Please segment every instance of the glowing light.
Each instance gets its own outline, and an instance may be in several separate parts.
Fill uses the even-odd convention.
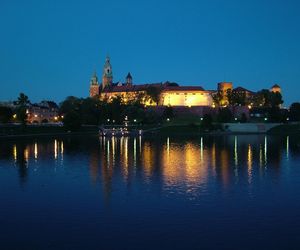
[[[262,145],[260,145],[259,154],[259,164],[261,168],[263,165],[263,154]]]
[[[141,155],[142,147],[142,139],[140,135],[139,138],[139,151]]]
[[[170,120],[168,117],[167,119],[168,123]]]
[[[200,142],[200,158],[202,162],[203,159],[203,137],[201,137]]]
[[[56,117],[55,115],[54,120],[56,120],[57,122],[58,118],[57,115]]]
[[[64,144],[62,140],[61,145],[61,153],[63,156],[64,150]]]
[[[27,147],[24,151],[24,158],[28,163],[29,155],[29,151]]]
[[[168,136],[167,139],[167,153],[168,159],[169,161],[170,151],[170,140]]]
[[[57,159],[58,153],[58,146],[57,141],[55,138],[54,145],[54,158]]]
[[[14,160],[17,160],[17,148],[16,144],[14,144],[13,149],[13,154]]]
[[[252,181],[252,162],[253,164],[252,159],[252,149],[250,143],[248,146],[247,160],[248,170],[248,182],[251,183]]]
[[[235,136],[234,141],[234,158],[235,164],[237,167],[238,163],[238,143],[237,136]]]
[[[289,159],[289,136],[287,136],[286,141],[286,158]]]
[[[113,164],[115,160],[115,137],[112,137],[112,150]]]
[[[16,113],[15,115],[14,113],[13,118],[16,119],[17,117]]]
[[[37,159],[38,157],[38,150],[37,143],[35,143],[34,146],[34,158]]]
[[[268,144],[267,140],[267,136],[265,136],[264,147],[264,154],[265,166],[267,163],[267,142]]]
[[[107,166],[109,167],[110,163],[110,142],[108,139],[107,144],[107,164],[108,162]]]
[[[132,165],[136,166],[136,159],[137,147],[136,143],[137,144],[136,142],[136,138],[134,138],[133,150],[134,154],[134,164]]]
[[[36,113],[34,116],[35,118],[39,116],[37,115]]]

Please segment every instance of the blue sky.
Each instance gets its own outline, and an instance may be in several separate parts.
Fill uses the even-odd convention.
[[[110,55],[115,81],[123,81],[129,70],[132,74],[134,83],[173,81],[183,85],[199,85],[207,89],[215,89],[218,81],[233,81],[234,86],[243,86],[252,90],[268,88],[275,83],[281,85],[286,105],[300,100],[300,93],[296,90],[300,75],[300,2],[288,0],[254,0],[250,1],[230,0],[202,0],[168,1],[164,0],[138,1],[113,0],[99,1],[28,0],[26,1],[0,0],[0,100],[14,100],[20,92],[26,93],[32,101],[48,99],[60,102],[67,96],[72,95],[83,97],[88,96],[89,80],[94,70],[101,76],[106,54]]]

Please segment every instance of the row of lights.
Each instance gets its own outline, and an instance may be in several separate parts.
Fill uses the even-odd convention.
[[[62,115],[60,116],[56,116],[55,115],[54,120],[58,120],[59,118],[63,119],[65,117]],[[17,118],[17,114],[13,114],[13,119],[16,119]],[[36,118],[39,116],[36,114],[34,114],[34,117]]]

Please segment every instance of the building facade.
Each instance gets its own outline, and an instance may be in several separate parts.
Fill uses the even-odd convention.
[[[123,83],[121,82],[113,83],[113,74],[109,56],[107,57],[103,68],[102,78],[102,82],[99,84],[97,74],[95,72],[93,75],[90,82],[90,92],[89,90],[90,97],[95,97],[100,99],[109,101],[120,96],[125,103],[135,100],[143,96],[144,100],[143,101],[145,105],[154,105],[178,107],[184,107],[207,106],[214,107],[215,103],[213,95],[218,94],[222,97],[218,105],[224,106],[228,105],[228,98],[227,96],[228,90],[239,93],[244,92],[248,96],[253,95],[256,93],[240,87],[234,89],[232,82],[219,82],[216,90],[206,90],[200,86],[180,86],[175,83],[166,82],[162,83],[133,84],[133,79],[132,74],[128,73]],[[159,99],[156,103],[151,101],[147,98],[145,98],[150,88],[156,88],[159,93]],[[280,86],[276,84],[269,90],[272,92],[281,92]]]

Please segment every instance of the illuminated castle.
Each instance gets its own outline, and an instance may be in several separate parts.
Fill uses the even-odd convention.
[[[146,94],[149,88],[155,88],[159,89],[159,99],[156,104],[145,98],[144,105],[150,105],[173,106],[173,107],[180,106],[190,107],[195,106],[214,106],[214,102],[212,96],[214,93],[219,92],[223,93],[223,98],[221,101],[222,106],[228,105],[227,94],[228,89],[239,93],[243,93],[247,96],[255,94],[256,93],[241,87],[233,88],[233,84],[230,82],[224,82],[218,83],[218,90],[205,90],[200,86],[179,86],[178,84],[169,82],[159,83],[137,84],[133,84],[133,79],[130,73],[127,74],[124,84],[121,82],[113,83],[113,74],[109,56],[107,57],[104,65],[101,84],[99,83],[96,73],[93,74],[90,83],[90,97],[97,97],[103,100],[109,101],[116,97],[122,97],[122,99],[125,103],[135,99],[142,94]],[[278,85],[274,85],[269,91],[282,93]]]

